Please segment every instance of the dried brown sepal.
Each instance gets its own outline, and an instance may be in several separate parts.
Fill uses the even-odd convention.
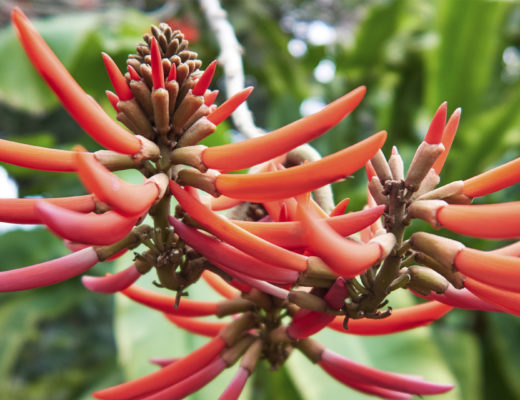
[[[404,164],[402,159],[398,151],[396,146],[393,146],[391,155],[388,162],[392,175],[393,179],[397,181],[404,180]]]
[[[207,167],[203,164],[201,156],[204,151],[207,147],[203,145],[194,145],[196,146],[191,146],[176,148],[171,154],[170,159],[172,163],[177,164],[182,164],[191,166],[197,169],[202,172],[207,172]]]
[[[388,203],[388,199],[386,195],[382,194],[384,193],[384,189],[378,176],[374,176],[370,181],[368,184],[368,187],[369,191],[377,205],[385,205]]]
[[[307,339],[302,339],[298,341],[294,346],[299,349],[311,362],[315,363],[319,363],[322,358],[322,354],[325,349],[323,345],[311,339],[305,338]]]
[[[455,257],[465,246],[460,242],[450,239],[423,232],[416,232],[411,236],[410,241],[411,247],[415,250],[425,253],[436,260],[443,265],[451,268],[455,273],[456,271],[453,266]]]
[[[459,181],[455,181],[423,194],[418,197],[418,200],[434,200],[438,199],[442,200],[450,197],[456,195],[462,194],[464,185],[464,181],[460,180]]]
[[[202,190],[215,197],[219,197],[220,194],[216,187],[216,178],[221,174],[217,171],[213,170],[208,170],[204,173],[203,173],[196,169],[192,168],[184,168],[178,172],[176,181],[181,185],[186,185],[190,186],[195,187]]]
[[[122,113],[130,120],[135,127],[134,133],[141,135],[149,139],[153,138],[155,135],[153,130],[152,125],[148,117],[144,112],[137,102],[134,97],[134,99],[125,101],[118,101],[117,106]]]
[[[216,315],[219,317],[240,313],[253,310],[256,308],[256,305],[252,302],[246,299],[236,298],[237,299],[224,300],[220,301],[217,305],[217,310]]]
[[[293,303],[299,306],[299,307],[314,311],[321,312],[326,312],[328,307],[326,302],[322,298],[307,292],[295,290],[289,292],[288,298],[289,302]]]
[[[151,99],[151,93],[150,89],[147,84],[143,81],[138,81],[132,80],[129,84],[133,94],[139,104],[143,109],[147,115],[153,115],[153,107]]]
[[[455,288],[460,289],[464,288],[464,276],[458,272],[454,272],[452,267],[444,265],[433,258],[421,252],[417,252],[413,256],[416,262],[422,265],[426,266],[435,271],[447,279]]]
[[[152,91],[152,100],[154,120],[157,131],[162,135],[166,136],[170,130],[169,98],[169,94],[167,90],[162,88],[160,88]]]
[[[183,99],[175,111],[173,117],[173,126],[172,126],[174,134],[178,136],[184,132],[186,123],[204,102],[204,98],[201,96],[193,96],[189,92]]]
[[[449,204],[443,200],[417,200],[412,203],[408,208],[408,216],[411,218],[419,218],[426,221],[431,224],[432,227],[438,229],[441,227],[437,220],[437,213],[439,209]]]
[[[389,165],[382,151],[380,149],[376,154],[371,160],[371,163],[379,179],[382,184],[387,180],[392,180],[392,173]]]
[[[447,290],[449,283],[447,279],[435,271],[427,267],[415,265],[408,268],[408,273],[411,277],[411,279],[407,286],[407,287],[412,289],[425,296],[429,295],[432,291],[438,294],[442,294]]]
[[[215,132],[216,126],[205,117],[203,117],[198,120],[186,130],[178,140],[177,147],[182,147],[194,145],[206,137],[210,135]]]
[[[225,349],[220,355],[221,359],[225,362],[228,367],[234,365],[236,362],[246,351],[253,343],[255,341],[255,337],[251,336],[252,335],[247,335],[241,339],[235,344],[229,348]]]
[[[407,173],[405,181],[405,184],[408,189],[414,192],[418,189],[421,183],[428,173],[439,156],[444,150],[444,146],[441,144],[430,144],[426,142],[422,142],[419,146],[413,158]]]
[[[226,342],[227,346],[232,346],[245,332],[254,327],[256,318],[252,312],[246,312],[237,318],[232,322],[226,326],[219,332],[219,336]]]

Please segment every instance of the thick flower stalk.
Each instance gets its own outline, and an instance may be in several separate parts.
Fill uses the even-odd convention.
[[[520,248],[518,242],[489,253],[469,248],[459,242],[421,231],[407,238],[405,230],[413,217],[461,234],[492,239],[516,239],[520,236],[519,201],[492,205],[472,205],[470,200],[506,188],[520,181],[519,158],[480,175],[438,187],[440,173],[454,138],[461,114],[458,108],[446,123],[447,103],[441,104],[406,173],[398,150],[394,147],[388,160],[381,150],[388,134],[384,130],[322,159],[295,165],[289,161],[292,150],[329,130],[357,107],[366,92],[364,86],[353,90],[316,113],[252,140],[209,148],[199,144],[250,95],[252,87],[239,92],[219,106],[215,105],[216,92],[209,89],[217,66],[215,61],[201,71],[202,64],[181,33],[164,24],[154,26],[127,61],[127,72],[123,73],[105,52],[102,57],[114,90],[106,93],[123,126],[112,120],[75,82],[19,9],[12,11],[12,21],[28,57],[74,119],[104,149],[91,153],[79,148],[70,151],[50,149],[4,141],[0,142],[0,160],[27,168],[76,173],[89,194],[62,199],[0,199],[0,221],[43,225],[63,239],[72,254],[36,265],[0,272],[0,292],[17,291],[55,284],[85,272],[99,261],[111,259],[142,244],[147,248],[136,255],[134,263],[121,272],[101,277],[83,276],[85,287],[100,293],[119,293],[157,312],[162,312],[168,321],[189,332],[211,338],[208,343],[180,360],[159,360],[163,368],[146,376],[93,393],[98,399],[180,399],[200,389],[227,368],[239,362],[238,372],[219,399],[237,399],[260,359],[277,368],[285,362],[293,350],[300,351],[336,380],[358,391],[389,399],[406,399],[416,395],[433,395],[447,392],[452,386],[360,365],[309,338],[325,327],[360,336],[389,334],[428,325],[455,307],[520,314]],[[351,174],[365,166],[368,174],[367,205],[363,210],[346,212],[348,199],[342,200],[329,214],[314,199],[311,192]],[[216,302],[185,298],[185,289],[202,278],[226,299]],[[387,295],[398,289],[407,289],[428,301],[396,311],[388,306]],[[111,171],[135,168],[145,177],[140,186],[123,181]],[[146,290],[136,283],[140,276],[154,270],[163,292]],[[252,167],[247,175],[228,172]],[[232,218],[216,211],[232,209]],[[222,321],[198,319],[214,315]],[[151,225],[142,223],[147,215]]]

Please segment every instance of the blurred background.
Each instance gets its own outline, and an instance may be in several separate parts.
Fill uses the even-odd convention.
[[[439,105],[447,100],[449,113],[462,106],[462,118],[457,137],[441,177],[443,183],[463,179],[520,156],[520,6],[513,2],[448,0],[356,1],[341,0],[221,1],[242,45],[247,84],[256,86],[249,103],[258,126],[271,130],[316,111],[329,102],[363,83],[368,89],[366,99],[352,115],[312,144],[325,156],[384,128],[390,133],[384,150],[387,155],[395,144],[408,163]],[[175,329],[163,318],[117,297],[90,293],[82,287],[79,279],[26,293],[0,294],[0,398],[9,400],[88,399],[93,390],[153,371],[147,357],[183,356],[205,341]],[[183,31],[205,65],[218,56],[219,48],[197,1],[107,0],[27,0],[23,1],[4,0],[0,1],[0,138],[49,147],[69,149],[78,142],[93,151],[99,148],[75,124],[29,65],[9,23],[9,11],[16,5],[23,9],[80,85],[112,114],[103,92],[110,86],[99,52],[107,51],[121,67],[150,24],[162,20]],[[373,339],[328,332],[319,335],[321,341],[343,354],[373,366],[394,371],[418,374],[439,382],[454,382],[457,389],[436,399],[520,399],[520,319],[505,315],[455,310],[432,327]],[[340,385],[295,353],[284,368],[272,373],[266,363],[259,366],[242,399],[369,399]],[[18,227],[0,223],[0,270],[33,264],[64,255],[67,251],[59,239],[39,227]],[[0,164],[0,197],[33,196],[55,197],[83,194],[84,190],[74,174],[46,173]],[[362,170],[355,179],[334,186],[336,198],[351,197],[350,210],[359,210],[364,204],[366,179]],[[233,375],[227,374],[190,399],[214,399]],[[213,145],[241,138],[230,124],[223,124],[211,139]],[[487,203],[520,200],[518,185],[487,197]],[[98,275],[128,265],[131,255],[114,264],[97,265],[92,272]],[[467,245],[483,249],[498,247],[499,243],[458,237]],[[221,90],[217,104],[226,99],[221,68],[212,87]],[[190,288],[190,295],[209,298],[207,287]],[[394,299],[394,307],[414,301],[404,294]],[[431,229],[425,224],[416,224],[410,229]]]

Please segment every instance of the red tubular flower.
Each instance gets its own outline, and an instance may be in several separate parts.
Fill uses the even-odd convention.
[[[160,190],[157,184],[152,181],[149,181],[141,185],[130,184],[122,180],[112,173],[99,162],[95,157],[88,153],[82,152],[77,152],[76,157],[78,174],[84,185],[102,201],[114,208],[117,212],[125,216],[132,216],[141,215],[146,212],[159,195]]]
[[[196,83],[192,90],[192,94],[195,96],[203,96],[210,84],[215,72],[217,64],[217,60],[213,60],[215,61],[211,62]]]
[[[58,172],[71,172],[75,171],[74,152],[65,150],[53,149],[45,148],[26,144],[18,143],[0,139],[0,161],[23,167],[45,171]]]
[[[520,182],[520,157],[509,162],[473,177],[464,181],[463,193],[470,198],[478,197],[493,193]]]
[[[255,202],[272,201],[292,197],[296,195],[312,191],[320,187],[344,178],[362,167],[382,146],[386,138],[386,132],[382,131],[358,143],[319,160],[279,171],[254,174],[220,174],[215,181],[215,186],[218,192],[229,197]],[[258,148],[251,147],[256,154],[261,154]],[[217,147],[207,148],[203,155],[209,150]],[[266,135],[259,138],[268,137]]]
[[[84,130],[96,141],[107,148],[125,154],[134,154],[140,152],[141,144],[138,139],[110,118],[79,86],[51,50],[20,9],[14,8],[11,15],[13,23],[20,40],[30,60],[42,77],[58,97],[66,109]]]
[[[383,388],[378,386],[364,383],[360,383],[357,379],[350,377],[341,370],[329,364],[321,363],[319,364],[325,372],[340,382],[358,391],[371,395],[377,396],[385,399],[396,400],[404,400],[413,397],[412,394],[400,392]]]
[[[314,139],[330,129],[356,108],[364,96],[366,88],[362,86],[338,99],[317,113],[310,115],[263,136],[241,142],[225,145],[212,147],[205,150],[202,157],[203,163],[209,168],[225,171],[240,170],[266,161],[285,153],[302,144]]]
[[[108,293],[115,293],[127,288],[135,282],[141,275],[136,268],[134,264],[133,264],[126,269],[115,274],[109,274],[103,277],[89,276],[82,276],[82,284],[88,289],[95,292]]]
[[[179,400],[200,389],[217,376],[228,366],[222,358],[218,357],[195,373],[181,381],[149,396],[144,397],[143,400]]]
[[[181,298],[179,305],[175,308],[176,299],[175,297],[158,293],[133,285],[121,291],[122,294],[139,303],[164,313],[182,316],[204,316],[215,315],[218,310],[218,303],[212,302],[197,301],[184,298]]]
[[[348,278],[353,278],[365,271],[383,257],[386,251],[377,243],[360,244],[339,235],[327,224],[321,219],[312,218],[303,208],[300,208],[303,226],[305,230],[306,242],[309,249],[318,256],[335,272],[341,276]]]
[[[321,360],[318,364],[324,368],[331,366],[348,378],[358,380],[362,383],[378,386],[387,389],[395,391],[419,395],[431,395],[444,393],[452,389],[454,385],[444,385],[427,382],[419,378],[409,375],[390,373],[360,364],[338,354],[326,348],[322,353]]]
[[[21,224],[40,224],[42,222],[35,209],[35,204],[42,201],[49,202],[63,208],[83,213],[94,211],[95,207],[95,201],[92,195],[57,198],[48,198],[44,199],[38,198],[26,198],[0,199],[0,221],[5,222]]]
[[[305,257],[276,246],[253,235],[220,216],[214,213],[194,198],[173,181],[170,181],[170,188],[173,194],[179,203],[187,213],[203,226],[220,239],[241,250],[258,258],[263,261],[277,265],[283,268],[290,269],[297,271],[304,271],[307,267],[307,261]]]
[[[329,324],[335,318],[334,315],[324,312],[319,312],[303,309],[301,309],[296,312],[287,328],[287,334],[294,339],[299,339],[308,337],[318,332]],[[327,304],[332,310],[338,311],[344,306],[344,301],[348,295],[348,291],[345,280],[339,276],[323,298]]]
[[[247,380],[251,373],[250,371],[243,367],[239,367],[239,368],[233,379],[219,398],[218,400],[237,400],[239,397],[247,381]]]
[[[213,321],[204,321],[196,319],[189,317],[184,317],[167,313],[164,313],[165,317],[171,322],[177,326],[189,332],[204,336],[213,337],[217,335],[221,330],[229,324],[229,322]]]
[[[164,73],[161,60],[162,58],[156,38],[152,36],[150,43],[151,63],[153,86],[154,90],[163,89],[165,88]]]
[[[424,139],[425,142],[431,144],[436,144],[441,143],[443,136],[443,132],[445,128],[446,121],[447,107],[447,102],[443,102],[439,107],[434,116],[427,132]]]
[[[125,101],[130,100],[134,97],[132,92],[125,78],[115,63],[109,55],[103,52],[102,55],[103,60],[109,76],[109,78],[120,101]]]
[[[448,205],[439,209],[437,212],[436,218],[440,225],[452,231],[472,237],[478,237],[494,239],[507,239],[520,237],[520,202],[509,202],[509,203],[478,205]]]
[[[216,274],[208,270],[204,270],[202,274],[202,278],[206,281],[206,283],[218,293],[227,299],[231,299],[236,297],[240,295],[240,291],[235,289],[233,286],[229,285],[226,281]]]
[[[350,201],[350,198],[345,198],[339,202],[331,212],[329,216],[332,218],[333,217],[343,215],[346,211],[348,205]],[[378,207],[373,207],[376,208]],[[384,211],[384,206],[383,209]]]
[[[255,288],[266,294],[283,299],[288,299],[289,291],[287,290],[272,284],[264,280],[255,279],[250,276],[227,267],[223,265],[218,263],[213,263],[220,269],[240,281],[246,284],[251,288]]]
[[[303,235],[302,222],[298,221],[278,222],[261,222],[241,221],[235,220],[235,224],[253,234],[279,246],[286,248],[300,248],[305,246],[306,242]],[[335,216],[323,220],[339,235],[344,237],[353,234],[370,225],[380,218],[386,206],[382,205],[376,207],[346,214]]]
[[[520,316],[520,293],[516,292],[512,292],[487,285],[474,279],[467,277],[464,283],[466,288],[479,297],[492,304],[496,305],[499,309],[517,316]]]
[[[243,103],[244,103],[254,89],[253,87],[248,87],[243,90],[239,92],[232,96],[219,106],[207,116],[207,119],[214,124],[217,125],[224,121],[226,119]]]
[[[430,300],[434,300],[450,306],[465,309],[469,309],[493,312],[500,312],[500,309],[472,293],[467,288],[457,289],[450,285],[446,291],[442,294],[438,294],[434,292],[431,293],[427,296],[419,296]]]
[[[188,244],[211,261],[223,264],[232,269],[243,273],[254,278],[265,280],[278,283],[294,283],[298,278],[298,273],[294,271],[285,269],[263,262],[258,259],[240,251],[229,245],[223,242],[218,241],[187,226],[174,218],[170,217],[170,222],[174,227],[178,235]]]
[[[452,144],[456,134],[461,114],[461,108],[457,108],[450,117],[442,134],[442,143],[444,147],[442,154],[436,160],[432,167],[438,175],[440,174],[449,153]]]
[[[105,400],[126,400],[144,394],[156,391],[172,385],[194,374],[213,359],[225,347],[226,343],[221,336],[216,336],[206,344],[187,356],[157,371],[137,379],[109,388],[92,393],[94,398]]]
[[[99,261],[98,256],[94,248],[90,247],[57,259],[13,270],[5,271],[0,272],[0,292],[27,290],[40,287],[47,286],[67,280],[80,274],[86,271],[92,267]]]
[[[135,225],[139,217],[125,217],[113,211],[108,211],[102,214],[90,213],[86,214],[66,209],[45,201],[40,201],[35,204],[36,213],[40,220],[54,232],[61,237],[76,242],[95,245],[105,245],[114,243],[124,238],[132,229]]]
[[[207,106],[209,106],[213,104],[217,98],[219,93],[219,91],[217,90],[207,92],[204,96],[204,104]]]
[[[390,316],[382,319],[350,319],[348,322],[348,328],[346,331],[343,325],[343,318],[337,317],[329,324],[329,328],[346,333],[360,335],[377,335],[390,334],[400,332],[429,324],[440,318],[453,309],[453,307],[436,301],[431,301],[424,303],[399,309],[393,310]]]
[[[455,257],[454,264],[458,271],[462,273],[466,276],[488,285],[515,292],[520,294],[520,258],[500,255],[468,248],[466,247],[459,252]]]

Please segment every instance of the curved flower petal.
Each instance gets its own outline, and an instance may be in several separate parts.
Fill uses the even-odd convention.
[[[290,283],[295,282],[298,278],[298,273],[294,271],[281,268],[264,262],[258,259],[240,251],[225,243],[203,234],[175,219],[170,216],[169,221],[174,227],[177,234],[188,244],[205,257],[212,262],[216,262],[224,265],[232,269],[243,273],[254,278],[279,283]]]
[[[308,142],[319,136],[341,121],[344,117],[354,110],[361,101],[366,91],[365,87],[361,86],[333,102],[322,110],[262,136],[244,141],[226,145],[210,147],[204,151],[202,158],[205,165],[209,168],[224,171],[240,170],[263,162],[285,153],[300,145]]]
[[[519,293],[520,293],[520,258],[501,255],[477,250],[465,247],[455,256],[454,264],[457,269],[466,276],[488,285]]]
[[[173,194],[183,209],[193,218],[217,237],[240,250],[257,258],[265,262],[284,268],[299,271],[304,271],[307,267],[307,258],[299,254],[294,253],[270,243],[253,235],[213,212],[180,187],[177,183],[170,181],[170,188]]]
[[[438,210],[436,218],[440,225],[454,232],[473,237],[477,237],[493,239],[507,239],[520,237],[520,201],[518,202],[512,202],[496,204],[474,205],[449,205],[442,207]]]
[[[45,225],[54,232],[61,237],[75,242],[96,245],[109,245],[122,239],[128,234],[138,221],[139,217],[125,217],[113,211],[108,211],[102,214],[97,214],[93,213],[85,214],[63,208],[44,201],[40,201],[35,204],[36,214]]]
[[[348,278],[352,278],[365,271],[379,260],[383,254],[380,245],[375,243],[361,244],[344,238],[338,234],[322,219],[313,218],[306,212],[304,208],[300,208],[303,228],[304,228],[307,247],[315,254],[319,257],[335,272],[339,275]]]
[[[274,172],[266,172],[251,174],[220,174],[215,181],[215,185],[218,192],[229,197],[255,202],[260,202],[284,199],[300,194],[312,191],[320,187],[344,178],[365,165],[382,146],[386,138],[386,131],[381,131],[362,141],[333,154],[316,161]],[[261,153],[258,149],[254,148],[255,154]],[[212,147],[205,150],[204,155],[210,149],[216,148]],[[259,138],[268,137],[266,135]]]
[[[367,384],[377,386],[396,391],[420,395],[429,395],[445,393],[452,389],[454,385],[444,385],[427,382],[412,376],[387,372],[363,365],[340,355],[326,348],[322,354],[322,360],[319,365],[336,367],[337,370],[341,370],[343,374]]]
[[[204,336],[213,337],[217,335],[220,331],[222,329],[229,324],[229,322],[217,321],[205,321],[196,319],[189,317],[184,317],[176,315],[165,313],[165,317],[171,322],[177,326],[189,332]]]
[[[158,293],[133,285],[121,291],[122,294],[139,303],[164,313],[172,314],[182,316],[202,316],[215,315],[217,312],[217,307],[218,303],[212,302],[199,301],[183,298],[182,297],[178,307],[174,308],[176,300],[175,296],[171,296]]]
[[[137,154],[141,148],[141,141],[110,118],[95,101],[84,92],[61,63],[20,9],[14,8],[11,15],[16,31],[27,54],[33,65],[57,96],[67,110],[83,129],[96,141],[107,148],[125,154]]]
[[[50,285],[64,281],[76,276],[88,270],[98,262],[98,257],[96,251],[91,247],[84,249],[57,259],[17,269],[0,272],[0,292],[4,292],[26,290]]]
[[[520,316],[520,293],[516,293],[492,287],[471,278],[466,278],[465,283],[465,287],[473,293],[486,301],[495,305],[502,310],[517,316]]]
[[[277,222],[263,222],[241,221],[235,220],[232,222],[253,234],[279,246],[286,248],[300,248],[305,246],[305,241],[303,233],[302,224],[300,221]],[[381,205],[376,207],[333,217],[324,219],[325,222],[339,235],[345,237],[357,232],[379,219],[384,212],[385,206]]]
[[[449,119],[444,129],[441,142],[444,146],[444,150],[434,163],[432,167],[438,175],[440,174],[448,155],[452,145],[458,127],[461,114],[461,108],[457,108],[453,113]]]
[[[127,288],[135,282],[141,275],[133,264],[126,269],[115,274],[109,274],[103,277],[91,276],[82,276],[82,284],[88,289],[95,292],[108,293],[115,293]]]
[[[76,170],[74,158],[74,152],[65,150],[47,148],[25,144],[0,139],[0,161],[23,167],[45,171],[58,172],[72,172]]]
[[[232,96],[218,107],[212,112],[206,118],[215,125],[219,124],[229,117],[250,95],[254,88],[252,87],[248,87]]]
[[[93,156],[88,153],[82,152],[76,152],[77,168],[78,174],[84,185],[102,201],[106,203],[115,209],[119,213],[126,216],[132,216],[141,215],[146,212],[159,195],[159,189],[155,183],[149,182],[139,185],[130,184],[122,180],[105,167]]]
[[[159,390],[174,384],[194,374],[213,359],[227,345],[221,336],[216,336],[210,341],[187,356],[159,370],[134,380],[117,385],[113,387],[101,390],[92,394],[94,398],[106,400],[126,400],[147,393]]]
[[[520,182],[520,157],[509,162],[473,177],[464,181],[463,193],[470,197],[480,197],[500,190]]]
[[[43,201],[48,202],[67,209],[83,213],[94,211],[95,207],[95,201],[93,195],[78,196],[58,198],[26,198],[0,199],[0,221],[5,222],[21,224],[38,224],[42,222],[37,213],[35,207],[35,203]]]
[[[228,299],[232,299],[239,295],[240,291],[235,289],[234,287],[229,284],[222,278],[216,274],[208,270],[203,270],[202,277],[210,287],[214,289],[218,293],[224,297]]]
[[[453,309],[453,307],[436,301],[430,301],[424,303],[399,309],[393,310],[391,315],[382,319],[370,319],[366,318],[360,319],[350,319],[348,322],[348,329],[344,330],[343,323],[344,317],[338,316],[329,324],[329,328],[345,333],[361,335],[379,335],[395,333],[427,325],[440,318]]]

